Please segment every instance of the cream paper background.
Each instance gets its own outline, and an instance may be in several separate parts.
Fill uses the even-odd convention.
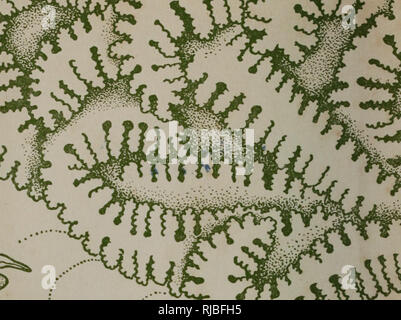
[[[0,299],[48,299],[50,293],[41,287],[43,265],[54,265],[58,275],[64,273],[52,295],[52,299],[170,299],[167,289],[152,283],[145,287],[124,278],[115,270],[107,270],[99,261],[82,250],[81,243],[68,237],[66,226],[60,223],[55,212],[47,210],[43,203],[31,201],[24,191],[18,192],[9,181],[0,181],[0,250],[33,268],[30,274],[11,269],[0,270],[10,279],[9,285],[0,292]],[[324,135],[319,134],[325,122],[312,123],[313,107],[308,108],[303,116],[298,116],[299,96],[290,104],[290,86],[286,85],[279,93],[275,89],[280,81],[280,72],[268,83],[264,81],[270,64],[264,61],[257,74],[250,74],[247,70],[256,60],[250,55],[246,55],[241,63],[235,58],[241,45],[241,40],[233,46],[222,46],[212,54],[205,56],[201,53],[189,67],[189,76],[193,79],[199,78],[205,71],[209,76],[207,82],[200,88],[196,99],[204,103],[218,80],[227,83],[230,93],[219,98],[218,106],[225,107],[235,93],[244,92],[247,97],[243,106],[229,118],[232,127],[241,127],[252,105],[262,105],[263,113],[255,125],[255,132],[260,135],[273,117],[278,130],[272,133],[272,144],[283,134],[289,134],[289,142],[282,153],[290,156],[294,146],[301,145],[306,154],[316,155],[316,175],[327,166],[331,166],[330,177],[337,180],[339,190],[350,188],[349,209],[358,194],[368,195],[363,208],[371,208],[375,202],[400,200],[400,192],[392,197],[389,193],[394,181],[391,177],[380,185],[376,183],[377,168],[368,173],[364,172],[365,160],[351,161],[352,144],[348,143],[339,150],[335,150],[336,139],[342,133],[339,127]],[[401,228],[394,226],[387,240],[380,237],[379,226],[371,225],[368,240],[364,240],[354,231],[350,230],[351,246],[344,246],[337,235],[329,238],[335,249],[333,254],[322,253],[322,264],[306,256],[301,261],[302,274],[291,271],[289,275],[293,284],[288,287],[280,280],[280,298],[291,299],[302,294],[311,297],[309,287],[314,282],[331,287],[327,280],[331,274],[340,274],[342,266],[350,264],[363,269],[363,260],[371,258],[376,269],[381,267],[375,258],[381,254],[390,255],[400,250]],[[371,30],[368,37],[355,40],[356,49],[346,53],[339,77],[349,83],[350,87],[334,95],[351,103],[350,113],[360,120],[359,126],[378,120],[378,113],[359,110],[358,105],[361,101],[388,99],[388,94],[382,90],[368,91],[356,84],[356,78],[373,76],[386,80],[389,74],[367,63],[371,57],[394,65],[398,64],[389,48],[381,40],[385,34],[395,34],[396,41],[401,45],[401,4],[397,0],[394,5],[396,20],[390,21],[383,17],[378,17],[378,27]],[[68,67],[68,59],[76,59],[81,75],[89,79],[96,78],[88,47],[96,45],[102,53],[106,45],[102,21],[93,19],[93,31],[87,35],[78,23],[73,28],[79,39],[73,42],[65,31],[60,34],[61,53],[51,56],[49,44],[42,49],[48,56],[48,61],[38,60],[45,72],[33,71],[40,81],[35,87],[43,92],[32,100],[39,108],[36,113],[50,123],[49,110],[55,106],[49,94],[52,90],[59,93],[58,82],[61,78],[82,93],[84,89]],[[142,71],[135,79],[135,83],[146,83],[145,98],[156,91],[159,97],[160,112],[168,116],[166,102],[176,99],[172,92],[178,85],[168,85],[162,81],[163,77],[151,70],[151,64],[160,63],[160,55],[148,45],[149,39],[155,39],[168,46],[159,27],[152,23],[156,18],[162,20],[172,32],[178,32],[182,26],[165,1],[144,0],[142,9],[134,11],[122,2],[122,8],[133,13],[138,23],[134,26],[120,25],[121,30],[133,35],[134,42],[121,50],[131,51],[135,58],[134,63],[142,65]],[[302,56],[294,45],[294,40],[312,43],[310,39],[293,31],[294,24],[307,24],[293,11],[294,1],[268,1],[257,8],[259,15],[274,18],[268,26],[267,48],[279,43],[295,61]],[[204,267],[205,286],[215,299],[233,298],[233,291],[223,283],[230,266],[223,261],[233,258],[230,250],[209,250],[209,261]],[[12,133],[27,116],[24,112],[0,114],[0,144],[19,145],[22,141]],[[201,1],[180,1],[192,15],[197,31],[206,36],[211,20]],[[87,120],[86,132],[102,140],[102,132],[97,128],[103,119],[99,116]],[[151,249],[159,254],[159,259],[168,258],[174,249],[153,243]],[[388,155],[400,154],[399,144],[380,144],[380,151]],[[367,6],[357,18],[360,22],[372,12],[379,1],[367,1]],[[76,199],[76,208],[84,216],[89,209],[86,205],[87,196],[84,192],[81,199]],[[1,102],[18,96],[17,90],[0,93]],[[123,112],[108,113],[109,119],[125,121]],[[185,187],[176,181],[169,186],[185,194]],[[23,154],[22,149],[12,148],[14,159],[20,159]],[[67,197],[71,186],[65,185],[56,189]],[[224,246],[225,238],[218,236],[215,240],[217,246]],[[315,10],[313,4],[300,0],[307,9]],[[55,154],[52,161],[61,161],[64,156]],[[7,83],[7,75],[0,74],[1,83]],[[1,13],[6,12],[7,5],[1,2]],[[242,236],[251,239],[251,229]],[[69,270],[75,263],[89,261]],[[369,288],[375,288],[372,282],[364,284]],[[398,299],[399,295],[391,294],[388,298]],[[110,62],[105,61],[106,68],[112,69]],[[62,174],[54,179],[62,182]],[[142,247],[146,253],[148,243]],[[121,233],[122,242],[126,234]],[[324,1],[331,7],[331,1]],[[161,214],[156,210],[153,214]]]

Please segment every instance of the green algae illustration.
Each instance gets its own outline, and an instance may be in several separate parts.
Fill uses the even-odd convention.
[[[32,270],[26,265],[10,257],[5,254],[0,254],[0,269],[4,269],[9,268],[18,270],[26,272],[31,272]],[[9,281],[6,275],[0,274],[0,290],[4,289],[4,288],[8,285]]]
[[[308,0],[290,1],[229,0],[167,1],[94,0],[80,1],[31,0],[22,2],[7,0],[1,3],[0,24],[0,128],[0,180],[47,210],[91,258],[82,261],[98,261],[106,268],[143,287],[156,284],[171,297],[189,299],[378,299],[401,293],[400,262],[396,234],[400,232],[401,206],[401,33],[383,34],[400,20],[401,5],[397,0],[367,1],[355,0],[353,4],[358,20],[355,28],[346,29],[342,26],[341,1]],[[160,163],[148,163],[149,130],[153,128],[167,133],[173,121],[180,131],[191,129],[215,131],[253,130],[255,139],[252,156],[253,169],[242,174],[239,163],[192,164],[170,161],[184,140]],[[342,288],[340,274],[325,273],[334,256],[356,266],[356,289],[352,291]],[[359,47],[378,40],[381,45],[371,49],[365,68],[380,70],[378,80],[366,75],[365,70],[348,63]],[[382,94],[371,99],[361,96],[356,105],[349,97],[351,88]],[[359,252],[362,243],[384,250],[366,255]],[[46,25],[48,11],[41,10],[47,6],[54,10],[54,22]],[[347,79],[347,72],[356,73],[354,84]],[[281,39],[280,29],[294,31]],[[155,156],[162,154],[162,146],[156,145]],[[9,283],[5,275],[0,290]],[[316,271],[326,276],[314,279]],[[23,271],[30,271],[30,267],[20,264]],[[382,57],[383,47],[391,53]],[[367,114],[367,125],[360,115]]]

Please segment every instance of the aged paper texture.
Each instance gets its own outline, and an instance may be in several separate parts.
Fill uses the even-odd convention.
[[[0,0],[0,299],[387,299],[401,296],[401,0],[268,0],[95,0],[79,1]]]

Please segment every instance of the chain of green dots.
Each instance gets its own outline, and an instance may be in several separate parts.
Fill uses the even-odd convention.
[[[29,234],[28,236],[23,238],[22,240],[18,240],[19,245],[20,244],[25,241],[27,241],[32,238],[35,237],[46,234],[51,233],[67,234],[67,231],[59,230],[47,229],[49,230],[43,230],[33,233]]]
[[[143,298],[141,299],[143,300],[147,299],[153,296],[154,295],[165,295],[169,294],[167,292],[159,291],[155,291],[147,295]]]
[[[93,258],[89,259],[86,259],[79,262],[71,266],[60,274],[55,280],[56,280],[55,283],[58,281],[71,271],[79,266],[80,266],[86,263],[93,262],[97,261],[96,262],[100,261],[100,259]],[[54,289],[49,289],[48,300],[51,300]]]

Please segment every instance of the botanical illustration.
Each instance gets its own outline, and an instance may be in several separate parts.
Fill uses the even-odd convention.
[[[401,1],[397,0],[158,0],[0,0],[0,270],[0,299],[37,298],[47,299],[100,297],[134,299],[372,299],[399,298],[401,291]],[[43,288],[46,265],[58,267],[52,285]],[[204,150],[196,141],[209,133],[211,145]]]

